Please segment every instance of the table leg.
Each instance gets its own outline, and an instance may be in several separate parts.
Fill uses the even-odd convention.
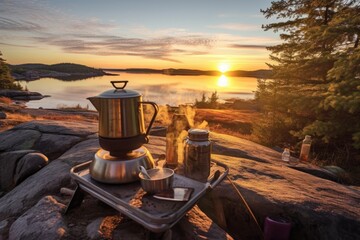
[[[85,194],[83,190],[77,184],[77,186],[72,197],[65,210],[65,214],[66,214],[72,209],[76,207],[80,206],[84,198],[84,194]]]

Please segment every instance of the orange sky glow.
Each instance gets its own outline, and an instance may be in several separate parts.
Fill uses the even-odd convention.
[[[278,43],[278,38],[272,33],[264,32],[260,26],[267,21],[259,12],[261,8],[266,8],[270,1],[263,1],[257,0],[248,2],[229,0],[227,5],[216,3],[208,3],[205,9],[201,3],[193,3],[186,1],[169,5],[165,1],[160,5],[150,5],[144,0],[143,5],[148,5],[145,9],[139,9],[136,4],[128,2],[124,3],[113,1],[107,5],[102,4],[98,1],[56,1],[52,0],[24,1],[17,0],[11,1],[0,0],[1,7],[0,12],[0,50],[9,64],[36,63],[53,64],[67,62],[82,64],[97,68],[186,68],[206,70],[218,70],[220,64],[227,63],[230,70],[245,70],[268,69],[266,62],[269,62],[267,47]]]

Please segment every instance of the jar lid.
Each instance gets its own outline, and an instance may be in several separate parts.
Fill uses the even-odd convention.
[[[209,136],[209,131],[205,129],[190,129],[188,132],[188,136],[191,140],[200,141],[204,140],[208,140]]]
[[[111,83],[115,89],[111,89],[104,92],[98,95],[99,98],[133,98],[141,96],[141,94],[137,92],[138,91],[124,89],[128,82],[129,81],[124,80],[120,80],[118,81],[111,81]],[[120,86],[118,85],[122,84],[122,86]]]

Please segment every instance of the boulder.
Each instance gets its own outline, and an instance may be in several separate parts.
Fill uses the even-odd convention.
[[[66,238],[67,231],[67,227],[63,218],[62,212],[65,207],[64,205],[56,201],[56,199],[50,196],[47,196],[42,199],[33,207],[20,216],[11,226],[9,232],[9,239],[42,239],[53,240],[62,239]]]
[[[14,175],[14,179],[15,185],[17,185],[23,181],[25,179],[38,171],[42,168],[46,166],[48,162],[48,158],[43,154],[38,152],[30,152],[24,156],[18,161]]]
[[[39,170],[47,164],[47,159],[44,155],[33,150],[19,150],[17,151],[6,152],[0,154],[0,189],[5,191],[9,191],[17,185],[23,180],[27,177],[31,175]]]

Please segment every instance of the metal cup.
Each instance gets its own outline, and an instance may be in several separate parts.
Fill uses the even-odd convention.
[[[147,192],[152,194],[154,193],[158,193],[168,189],[171,189],[173,185],[174,173],[173,169],[167,168],[155,168],[151,169],[146,170],[152,179],[147,179],[140,171],[139,176],[140,180],[143,190]]]

